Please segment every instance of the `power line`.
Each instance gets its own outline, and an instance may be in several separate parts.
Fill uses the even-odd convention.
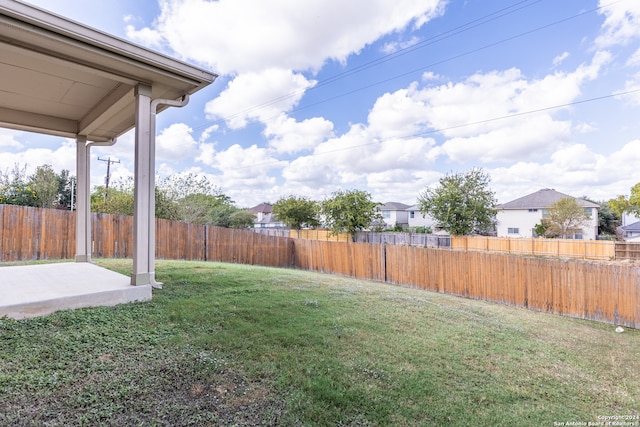
[[[403,140],[437,133],[441,133],[445,131],[483,124],[537,113],[569,107],[573,106],[636,93],[640,93],[640,89],[633,90],[595,97],[564,104],[546,107],[505,115],[468,123],[411,134],[402,136],[383,139],[361,144],[333,149],[319,153],[312,153],[307,156],[312,157],[355,149],[378,144],[394,140]],[[281,163],[283,161],[279,160],[278,161],[268,162],[233,168],[226,168],[227,171],[239,170]]]
[[[426,39],[415,44],[367,62],[351,69],[337,74],[324,80],[313,86],[309,86],[275,98],[260,104],[258,104],[220,119],[217,121],[228,121],[232,118],[246,114],[291,98],[303,93],[315,90],[342,79],[366,70],[410,53],[422,48],[432,45],[475,28],[539,3],[544,0],[524,0],[473,20],[432,37]]]
[[[618,3],[623,0],[616,0],[611,2],[550,23],[497,41],[489,44],[454,55],[449,57],[372,83],[328,98],[293,109],[289,113],[293,113],[360,92],[421,71],[509,42],[598,11],[614,4]],[[208,122],[202,125],[194,126],[193,129],[201,129],[217,123],[223,123],[235,117],[246,114],[295,96],[306,91],[313,90],[396,58],[396,52],[371,61],[356,68],[336,75],[314,86],[289,93],[222,118]],[[524,0],[511,6],[499,10],[445,32],[446,37],[436,36],[421,42],[419,47],[413,46],[400,50],[405,54],[423,47],[429,46],[452,37],[463,32],[488,23],[492,21],[543,1],[537,0],[533,3],[522,6],[514,10],[504,12],[529,0]]]

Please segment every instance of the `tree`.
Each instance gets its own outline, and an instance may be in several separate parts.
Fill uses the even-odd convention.
[[[36,207],[45,208],[55,208],[58,206],[60,198],[59,192],[60,178],[53,169],[51,165],[37,166],[35,173],[29,177],[29,187],[34,190],[36,194]]]
[[[359,190],[352,190],[344,191],[340,190],[332,193],[332,197],[323,201],[320,206],[321,212],[330,228],[332,233],[346,232],[351,235],[352,240],[355,240],[355,232],[368,228],[373,221],[382,218],[376,208],[381,204],[372,201],[370,193]]]
[[[608,204],[612,211],[621,217],[626,213],[640,214],[640,183],[636,183],[631,189],[631,193],[629,197],[621,195],[614,199],[609,200]]]
[[[254,223],[255,216],[251,211],[243,209],[238,209],[230,215],[229,222],[231,228],[235,228],[240,229],[246,228],[253,227]]]
[[[289,196],[288,198],[281,198],[272,206],[272,213],[276,219],[287,224],[291,229],[301,230],[304,226],[313,227],[319,225],[318,214],[318,205],[316,202],[304,197]]]
[[[182,199],[189,195],[195,194],[222,195],[221,189],[212,183],[204,176],[199,176],[190,172],[189,174],[178,174],[172,175],[158,182],[156,186],[165,191],[168,198],[175,201]]]
[[[621,222],[621,218],[619,214],[611,209],[609,202],[605,201],[595,201],[585,196],[581,198],[583,199],[599,205],[598,212],[598,234],[601,235],[615,236],[617,228]]]
[[[91,210],[94,212],[105,213],[117,215],[133,215],[134,211],[134,199],[133,178],[126,180],[119,180],[115,182],[110,186],[107,197],[105,197],[105,186],[100,186],[96,187],[90,196]]]
[[[0,172],[0,203],[12,205],[31,206],[37,206],[37,195],[34,189],[29,185],[26,174],[27,165],[21,168],[17,163],[11,171]]]
[[[70,175],[69,170],[62,170],[58,177],[58,183],[59,205],[60,208],[68,210],[71,210],[72,206],[72,199],[75,205],[76,202],[76,196],[75,192],[76,186],[76,180],[75,176]]]
[[[559,200],[547,209],[547,216],[542,222],[547,226],[546,235],[554,234],[562,238],[566,238],[582,230],[582,226],[587,222],[590,216],[585,210],[584,207],[580,206],[574,198],[567,197]]]
[[[205,224],[209,224],[222,227],[230,227],[230,221],[231,215],[239,209],[233,205],[232,200],[227,196],[223,194],[214,195],[197,193],[199,194],[190,194],[177,201],[177,208],[179,220],[192,223]]]
[[[488,188],[491,177],[480,169],[475,168],[463,173],[454,173],[448,174],[439,180],[439,185],[434,188],[428,188],[423,191],[418,198],[420,212],[431,215],[436,221],[439,227],[446,230],[453,235],[466,235],[474,233],[488,234],[495,226],[496,202],[495,193]]]

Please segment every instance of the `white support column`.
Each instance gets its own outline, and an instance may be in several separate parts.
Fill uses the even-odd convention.
[[[155,212],[150,210],[154,207],[154,193],[155,177],[152,173],[150,165],[152,157],[150,140],[151,136],[151,86],[143,84],[137,84],[135,91],[136,104],[135,117],[135,153],[134,190],[134,237],[133,270],[131,278],[131,285],[145,285],[153,283],[153,274],[151,262],[155,256],[155,247],[151,247],[150,237],[150,228],[155,226]]]
[[[76,223],[76,249],[75,262],[91,262],[91,228],[90,205],[90,150],[87,145],[86,136],[78,135],[76,141],[77,145],[76,154]]]

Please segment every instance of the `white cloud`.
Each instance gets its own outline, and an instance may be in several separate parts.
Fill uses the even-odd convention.
[[[602,66],[610,61],[611,55],[605,52],[597,52],[590,64],[583,64],[571,73],[557,72],[536,80],[528,81],[518,68],[475,74],[463,81],[414,91],[410,96],[415,100],[423,103],[424,118],[432,128],[448,139],[437,151],[453,160],[463,162],[476,159],[482,162],[509,161],[516,159],[531,159],[547,153],[570,136],[571,122],[553,118],[560,109],[546,110],[550,107],[571,104],[580,94],[583,83],[597,78]]]
[[[436,80],[440,79],[440,76],[433,72],[430,71],[428,72],[423,73],[422,78],[423,81],[427,81]]]
[[[38,166],[46,165],[50,165],[57,173],[64,169],[71,171],[74,175],[76,167],[76,146],[75,141],[66,139],[51,145],[56,149],[44,148],[29,148],[24,151],[13,153],[4,151],[0,157],[0,171],[12,170],[16,164],[21,168],[26,166],[26,174],[32,174]]]
[[[269,174],[272,169],[281,168],[287,163],[276,158],[270,150],[264,148],[260,148],[255,144],[245,148],[235,144],[222,151],[216,151],[212,144],[201,144],[201,154],[196,160],[221,172],[220,179],[220,186],[226,188],[252,188],[253,190],[267,188],[274,185],[276,179]]]
[[[415,36],[407,40],[403,40],[399,41],[389,42],[383,45],[381,49],[383,53],[388,54],[392,54],[401,50],[403,50],[413,46],[417,44],[421,40]]]
[[[327,138],[333,136],[333,123],[323,118],[314,118],[306,119],[301,122],[297,122],[294,118],[281,114],[276,118],[268,122],[264,132],[265,135],[270,138],[269,145],[275,149],[278,153],[293,153],[314,148],[320,143]]]
[[[216,71],[223,74],[261,70],[265,68],[280,67],[300,70],[319,69],[327,59],[345,61],[347,57],[386,34],[403,29],[411,25],[418,27],[443,12],[444,1],[428,0],[417,2],[413,0],[353,0],[346,2],[339,0],[276,0],[268,2],[258,2],[247,0],[164,0],[160,3],[161,14],[152,28],[135,29],[130,26],[127,33],[130,38],[139,42],[166,45],[186,59],[209,65]]]
[[[625,92],[633,91],[634,92],[624,96],[624,98],[631,102],[631,103],[636,105],[640,105],[640,72],[638,72],[625,82]]]
[[[550,150],[564,141],[569,137],[571,127],[569,122],[554,120],[547,114],[539,114],[505,120],[496,128],[473,136],[457,137],[451,138],[442,145],[441,152],[453,160],[459,162],[476,161],[484,163],[509,161],[539,157],[549,154]]]
[[[22,142],[18,141],[17,137],[25,133],[16,131],[0,128],[0,149],[20,149],[24,148],[24,144]]]
[[[219,125],[214,125],[207,127],[201,134],[201,135],[199,139],[200,142],[206,142],[212,134],[218,131],[219,127]]]
[[[565,51],[560,55],[556,56],[553,60],[553,64],[555,68],[556,67],[559,65],[566,59],[570,56],[569,52]]]
[[[640,162],[640,140],[635,140],[626,144],[618,150],[607,155],[599,154],[582,144],[565,145],[554,153],[548,162],[519,162],[507,167],[488,170],[492,178],[492,187],[496,192],[501,203],[529,194],[541,188],[554,188],[558,191],[578,197],[588,196],[596,200],[607,200],[619,194],[627,194],[629,188],[637,182],[637,166]]]
[[[414,83],[407,89],[402,89],[392,93],[387,93],[378,98],[368,116],[369,126],[369,130],[378,137],[385,139],[395,137],[408,137],[413,135],[423,129],[428,115],[428,108],[423,101],[413,99],[416,92],[416,84]]]
[[[597,130],[598,130],[596,126],[589,123],[581,122],[582,123],[577,123],[574,127],[574,129],[577,133],[584,134],[593,132]]]
[[[638,49],[630,56],[626,63],[627,67],[640,67],[640,49]]]
[[[164,129],[156,136],[156,159],[162,160],[176,161],[182,159],[193,157],[196,153],[199,145],[192,135],[192,129],[184,123],[175,123]]]
[[[282,177],[289,183],[308,186],[310,188],[317,188],[329,185],[340,185],[339,175],[330,162],[323,162],[312,156],[303,156],[294,160],[282,170]]]
[[[135,29],[134,25],[126,25],[126,33],[129,38],[136,41],[138,43],[153,49],[160,49],[163,43],[163,38],[162,40],[161,34],[156,31],[149,28],[144,28],[137,30]],[[125,22],[131,21],[130,17],[125,17]]]
[[[636,0],[624,0],[613,2],[606,0],[599,0],[599,6],[602,7],[600,13],[605,15],[605,21],[603,24],[601,33],[596,39],[595,44],[600,48],[604,48],[616,45],[624,45],[629,43],[633,40],[640,37],[640,3]]]
[[[303,95],[305,90],[313,86],[316,82],[307,80],[304,76],[295,73],[289,70],[271,68],[258,72],[252,72],[243,74],[230,81],[222,93],[215,99],[207,103],[205,110],[208,115],[224,119],[230,128],[237,129],[246,126],[249,120],[256,119],[264,122],[268,122],[283,112],[288,112],[297,104]]]

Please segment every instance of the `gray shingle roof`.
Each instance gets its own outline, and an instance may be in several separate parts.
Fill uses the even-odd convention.
[[[559,200],[565,198],[574,198],[578,204],[583,207],[594,208],[592,207],[599,208],[598,204],[581,199],[547,188],[539,190],[536,192],[497,206],[497,209],[512,209],[516,210],[523,209],[537,209],[548,208]]]
[[[410,207],[411,206],[402,203],[396,202],[388,202],[378,208],[382,211],[403,211]]]
[[[623,230],[628,232],[633,231],[635,232],[640,231],[640,221],[620,227]]]
[[[267,214],[272,212],[272,205],[267,203],[262,203],[260,204],[248,209],[250,211],[256,213],[263,213]]]

